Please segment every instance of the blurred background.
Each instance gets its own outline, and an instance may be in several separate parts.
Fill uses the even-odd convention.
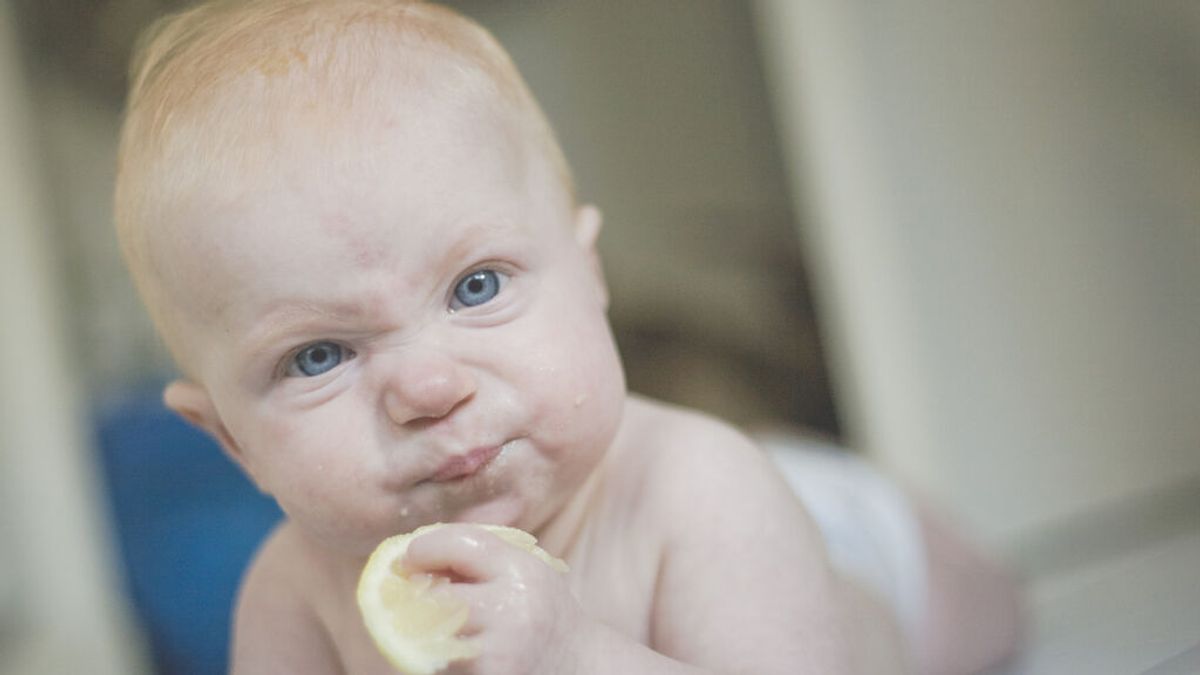
[[[633,390],[712,411],[756,431],[824,437],[868,456],[949,512],[965,529],[1027,576],[1036,618],[1028,651],[1011,672],[1133,672],[1200,662],[1200,336],[1200,4],[1187,0],[1140,3],[1094,0],[871,3],[864,0],[459,0],[448,3],[486,25],[508,47],[558,132],[584,198],[601,206],[606,220],[601,247],[612,295],[611,315]],[[0,0],[0,326],[0,634],[0,673],[223,673],[231,597],[248,555],[278,514],[205,439],[161,410],[157,392],[173,371],[127,281],[110,228],[113,165],[130,45],[149,20],[186,4],[172,0]]]

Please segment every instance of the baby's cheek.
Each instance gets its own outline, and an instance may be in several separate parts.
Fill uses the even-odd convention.
[[[258,421],[257,433],[253,434],[253,452],[266,466],[262,468],[277,481],[286,481],[297,486],[343,478],[354,450],[359,447],[358,434],[350,433],[352,425],[344,417],[341,421],[334,416],[310,412],[303,415],[265,416]]]
[[[562,388],[557,400],[561,415],[568,420],[577,443],[607,445],[616,430],[624,406],[625,392],[623,376],[618,359],[610,344],[604,340],[587,343],[587,348],[574,356],[560,383]]]

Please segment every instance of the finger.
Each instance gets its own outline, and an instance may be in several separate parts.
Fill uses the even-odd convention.
[[[467,524],[450,524],[422,535],[412,540],[401,562],[402,568],[408,573],[435,573],[450,577],[454,581],[480,582],[495,578],[511,567],[513,557],[518,551],[482,528]]]
[[[470,636],[480,633],[487,627],[501,621],[519,606],[514,603],[513,590],[500,583],[493,582],[489,583],[451,584],[446,590],[453,595],[455,601],[465,603],[469,610],[467,619],[459,631],[459,635]]]

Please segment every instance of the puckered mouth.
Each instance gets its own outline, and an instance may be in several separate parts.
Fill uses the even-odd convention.
[[[447,458],[427,480],[439,483],[456,481],[473,475],[484,469],[488,465],[499,455],[507,444],[476,447],[462,454],[453,455]]]

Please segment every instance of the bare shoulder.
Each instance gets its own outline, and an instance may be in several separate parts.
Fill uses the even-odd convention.
[[[709,462],[740,458],[744,460],[760,454],[754,442],[740,430],[723,420],[695,410],[641,397],[631,396],[627,408],[630,432],[637,444],[654,450],[648,455],[654,462],[684,462],[686,467],[701,467]]]
[[[642,453],[650,516],[659,529],[663,547],[653,606],[651,647],[684,662],[720,670],[763,673],[846,672],[847,657],[842,598],[817,531],[800,502],[763,451],[741,431],[710,416],[637,398],[630,405],[630,438]]]
[[[630,407],[645,464],[640,468],[656,497],[655,502],[679,519],[671,522],[684,523],[696,520],[698,513],[710,517],[722,512],[745,518],[746,509],[766,509],[778,515],[777,510],[791,511],[802,508],[766,454],[743,432],[720,419],[695,411],[644,399],[632,399]]]
[[[714,539],[724,544],[743,543],[752,547],[736,555],[753,549],[764,559],[787,558],[803,576],[824,576],[829,563],[819,533],[803,505],[766,453],[741,430],[719,419],[696,411],[642,399],[633,399],[630,408],[643,458],[639,468],[648,498],[648,516],[657,522],[666,552],[675,551],[676,557],[707,548],[706,557],[722,554],[712,550]]]
[[[302,597],[295,592],[302,588],[309,573],[303,559],[310,557],[304,544],[297,535],[294,526],[285,521],[277,526],[262,543],[253,558],[241,585],[238,600],[239,615],[244,609],[256,609],[259,605],[287,602],[303,604]]]
[[[308,548],[289,524],[285,523],[276,528],[260,548],[244,578],[238,595],[231,655],[231,672],[240,675],[281,672],[300,673],[335,673],[341,670],[332,642],[317,615],[309,593],[315,571]]]

